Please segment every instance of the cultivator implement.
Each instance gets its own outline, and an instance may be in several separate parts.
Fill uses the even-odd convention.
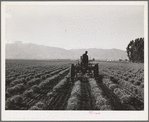
[[[70,76],[72,81],[74,78],[79,79],[81,78],[82,80],[80,81],[88,81],[83,79],[89,77],[94,77],[96,80],[98,78],[99,70],[98,64],[89,63],[87,66],[80,64],[75,64],[77,65],[72,64],[70,70]]]

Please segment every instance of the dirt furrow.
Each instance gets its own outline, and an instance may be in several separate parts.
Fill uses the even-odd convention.
[[[91,110],[92,109],[91,96],[89,89],[89,84],[86,80],[86,82],[81,82],[81,93],[82,93],[81,97],[80,110]]]

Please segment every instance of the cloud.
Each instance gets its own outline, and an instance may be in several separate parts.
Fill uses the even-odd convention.
[[[12,15],[8,13],[5,13],[5,17],[8,18],[12,18]]]

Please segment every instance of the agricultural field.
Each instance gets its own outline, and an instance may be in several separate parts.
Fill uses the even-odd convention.
[[[70,76],[71,64],[75,64],[77,62],[71,60],[65,61],[31,60],[6,60],[6,65],[5,88],[5,109],[8,110],[102,110],[100,111],[107,110],[144,110],[144,64],[139,64],[123,62],[97,62],[99,67],[99,77],[94,78],[93,73],[89,73],[83,74],[79,73],[73,80]]]

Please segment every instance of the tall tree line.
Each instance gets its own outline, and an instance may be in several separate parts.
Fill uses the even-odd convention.
[[[130,41],[130,42],[127,47],[126,49],[128,57],[131,62],[139,62],[143,63],[144,61],[144,38],[137,38],[137,39]]]

